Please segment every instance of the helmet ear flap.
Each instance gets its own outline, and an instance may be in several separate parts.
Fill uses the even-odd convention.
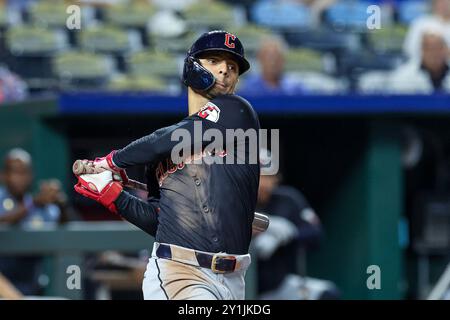
[[[199,91],[206,91],[212,87],[215,82],[215,78],[212,73],[202,66],[199,60],[191,55],[187,55],[184,62],[183,75],[183,83],[187,86]]]

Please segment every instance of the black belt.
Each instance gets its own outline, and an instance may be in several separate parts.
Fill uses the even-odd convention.
[[[193,250],[195,254],[197,260],[198,266],[209,269],[216,273],[221,273],[234,272],[236,267],[236,256],[228,256],[216,254],[211,254],[200,252]],[[172,257],[172,251],[170,245],[160,243],[156,251],[156,257],[166,259],[177,261],[177,257]]]

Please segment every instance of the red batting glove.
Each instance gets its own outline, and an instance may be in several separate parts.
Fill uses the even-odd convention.
[[[105,171],[95,174],[86,174],[78,176],[78,183],[74,187],[75,191],[80,194],[88,198],[92,199],[101,204],[112,212],[117,213],[117,208],[114,203],[114,202],[118,197],[123,189],[122,185],[117,181],[113,179],[113,174],[109,171]]]

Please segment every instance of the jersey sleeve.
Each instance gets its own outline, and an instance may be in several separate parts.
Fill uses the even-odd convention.
[[[258,118],[256,113],[248,101],[241,97],[236,95],[225,95],[217,97],[202,107],[200,111],[190,118],[203,120],[205,127],[210,128],[215,128],[220,130],[229,129],[241,129],[245,130],[252,129],[258,130],[260,127]]]
[[[243,129],[244,131],[250,129],[259,129],[259,122],[256,113],[248,102],[244,99],[238,96],[232,95],[225,95],[216,98],[209,102],[198,112],[186,118],[174,125],[157,130],[151,134],[136,140],[114,154],[113,159],[116,166],[124,169],[135,165],[150,164],[170,156],[173,148],[181,142],[172,136],[177,131],[186,130],[191,138],[189,142],[192,151],[197,144],[204,147],[212,141],[204,141],[202,132],[208,129],[218,129],[226,138],[226,129]],[[201,125],[201,130],[199,135],[196,127],[196,123]]]
[[[151,198],[147,201],[142,200],[132,195],[125,191],[123,191],[116,200],[115,203],[119,214],[125,219],[150,235],[154,237],[156,233],[158,222],[158,203],[159,203],[157,199]]]
[[[187,129],[188,131],[193,130],[193,122],[187,119],[184,119],[176,124],[171,126],[159,129],[150,134],[132,142],[125,147],[114,153],[113,160],[114,164],[120,168],[126,168],[137,165],[151,164],[168,156],[175,145],[180,142],[172,140],[172,133],[179,129]]]

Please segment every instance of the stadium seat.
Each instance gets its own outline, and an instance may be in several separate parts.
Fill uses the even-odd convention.
[[[156,33],[149,34],[149,42],[151,43],[151,47],[157,51],[174,53],[185,54],[187,50],[192,44],[198,36],[198,33],[189,32],[191,33],[185,33],[178,36],[163,36]]]
[[[117,54],[122,54],[138,50],[143,47],[138,34],[132,31],[126,31],[117,27],[102,25],[98,25],[98,26],[86,29],[82,29],[80,39],[80,44],[81,48],[87,51],[93,52]]]
[[[368,36],[369,42],[374,51],[381,52],[392,52],[401,53],[403,49],[403,45],[404,41],[407,31],[407,26],[396,24],[398,25],[386,26],[380,29],[372,30],[368,31]]]
[[[22,20],[19,10],[7,9],[5,5],[0,4],[0,61],[4,62],[7,61],[7,55],[5,34],[7,29],[11,26],[21,24]]]
[[[156,13],[156,8],[152,6],[147,2],[141,2],[137,3],[133,3],[132,5],[126,4],[116,5],[110,6],[105,9],[105,18],[108,23],[118,26],[123,27],[130,28],[128,27],[137,28],[145,28],[149,20]]]
[[[197,29],[227,29],[235,23],[234,8],[224,3],[214,1],[210,2],[206,5],[203,1],[198,1],[186,9],[183,14],[190,28]]]
[[[175,10],[181,12],[183,12],[194,3],[198,1],[199,0],[151,0],[152,4],[160,10]],[[146,1],[148,0],[143,0]]]
[[[65,27],[68,14],[66,13],[67,5],[62,1],[57,1],[38,1],[30,5],[29,10],[31,21],[34,25],[38,25],[42,27]]]
[[[341,58],[340,65],[344,73],[350,73],[363,71],[368,70],[390,70],[396,67],[401,61],[401,56],[394,54],[377,54],[372,52],[366,51],[362,51],[360,52],[348,53]]]
[[[363,73],[358,77],[357,84],[357,91],[361,93],[372,94],[382,94],[386,92],[386,85],[389,81],[390,75],[390,71],[384,71],[376,70],[374,71],[370,71]]]
[[[3,28],[9,25],[8,16],[7,18],[6,8],[2,5],[0,5],[0,27]]]
[[[343,93],[347,91],[349,85],[347,79],[335,78],[335,77],[318,72],[302,72],[297,74],[301,79],[304,86],[307,91],[312,94],[339,94]]]
[[[367,9],[370,4],[369,2],[359,1],[346,0],[337,2],[327,9],[325,13],[325,21],[331,26],[335,28],[355,29],[359,29],[364,30],[367,28],[366,22],[369,16]]]
[[[361,47],[361,39],[359,33],[349,32],[337,32],[324,27],[320,29],[310,30],[296,30],[284,31],[283,35],[285,39],[291,47],[305,47],[320,51],[339,51],[351,49],[356,50]]]
[[[161,93],[166,92],[168,87],[166,82],[162,79],[154,76],[146,75],[148,76],[140,75],[121,75],[112,79],[107,88],[108,90],[117,91],[140,91],[159,92]]]
[[[258,24],[276,29],[294,29],[299,28],[304,29],[312,26],[312,15],[309,8],[302,4],[294,2],[284,1],[261,0],[255,3],[255,4],[251,9],[251,15],[253,20]]]
[[[17,25],[21,23],[22,21],[20,13],[18,10],[7,9],[5,6],[0,4],[0,30],[4,30],[8,28],[9,26],[13,25]]]
[[[67,9],[69,5],[67,1],[59,0],[46,0],[44,1],[36,1],[30,5],[29,12],[32,24],[39,26],[46,27],[51,27],[66,28],[66,23],[69,16]],[[83,27],[90,25],[94,19],[94,10],[92,7],[83,5],[81,9],[81,23]]]
[[[360,52],[349,52],[341,56],[338,62],[338,74],[347,76],[350,81],[352,89],[356,89],[359,76],[364,73],[371,71],[390,71],[399,65],[402,60],[402,56],[395,54],[387,54],[375,53],[368,51],[364,51]]]
[[[55,74],[61,82],[61,88],[64,89],[70,88],[89,89],[97,89],[106,85],[115,71],[115,67],[112,58],[108,56],[76,51],[70,51],[58,55],[54,60],[54,66]]]
[[[291,49],[286,52],[285,61],[285,71],[310,71],[323,72],[324,68],[322,56],[319,52],[309,49]]]
[[[400,23],[408,25],[417,18],[422,16],[426,14],[430,11],[430,1],[416,0],[411,0],[409,1],[403,1],[399,3],[398,8],[398,19]]]
[[[68,45],[66,33],[59,31],[37,27],[23,26],[17,27],[12,27],[7,31],[6,36],[5,50],[8,54],[8,59],[11,70],[18,74],[26,80],[31,91],[39,91],[48,89],[54,86],[52,66],[52,57],[57,53],[66,49]]]
[[[245,49],[246,55],[255,55],[259,47],[261,40],[269,35],[273,32],[269,29],[265,28],[252,24],[249,24],[236,29],[230,29],[230,32],[237,35],[241,41],[241,42],[245,44]]]
[[[169,78],[179,77],[181,69],[181,63],[177,63],[177,57],[167,53],[161,52],[147,51],[143,51],[134,54],[130,57],[128,62],[130,73],[136,76],[149,76]]]
[[[28,26],[25,25],[17,27],[11,27],[6,34],[6,42],[8,50],[14,55],[42,55],[53,54],[66,48],[67,48],[67,38],[65,33],[60,31],[45,29],[47,28]]]

